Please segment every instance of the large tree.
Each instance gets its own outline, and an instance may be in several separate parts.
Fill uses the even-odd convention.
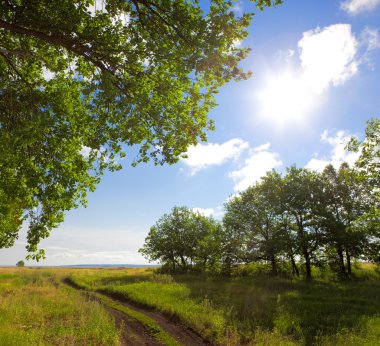
[[[0,212],[5,221],[0,224],[0,246],[10,246],[17,237],[20,224],[13,221],[27,212],[29,223],[27,248],[32,258],[39,259],[44,254],[37,249],[38,242],[63,220],[65,211],[85,203],[87,192],[94,190],[104,169],[120,169],[117,158],[125,155],[125,147],[138,146],[139,154],[133,159],[133,164],[153,159],[156,164],[176,162],[189,146],[206,139],[206,131],[214,127],[206,115],[215,104],[214,96],[221,86],[232,79],[240,80],[248,77],[237,65],[247,54],[249,49],[237,47],[236,42],[246,37],[251,14],[245,14],[237,19],[230,1],[211,0],[203,13],[198,1],[166,0],[106,0],[102,1],[86,0],[1,0],[0,8]],[[258,0],[253,2],[260,8],[280,3],[280,0]]]
[[[150,261],[158,261],[172,271],[180,270],[185,271],[194,267],[195,265],[204,270],[210,265],[215,265],[220,254],[220,238],[221,227],[219,223],[212,218],[204,216],[186,207],[174,207],[170,214],[165,214],[152,226],[143,246],[139,251]]]
[[[351,256],[357,257],[364,252],[366,244],[366,232],[360,227],[356,227],[357,220],[368,211],[370,202],[368,190],[368,180],[362,179],[358,171],[349,167],[347,163],[343,163],[337,171],[331,164],[327,166],[322,173],[323,191],[323,208],[321,209],[322,223],[326,246],[334,248],[337,255],[339,271],[343,274],[351,274]]]
[[[319,174],[303,168],[297,168],[293,166],[288,168],[286,176],[284,178],[284,183],[282,195],[284,212],[286,216],[292,225],[296,232],[296,237],[295,239],[299,254],[303,257],[305,266],[306,276],[309,280],[312,276],[312,260],[313,252],[318,248],[320,241],[320,235],[321,229],[320,220],[321,210],[323,206],[323,202],[322,195],[323,195],[322,184]]]
[[[227,232],[237,235],[237,237],[231,237],[227,243],[229,246],[231,241],[238,240],[239,250],[235,252],[240,254],[236,260],[241,262],[262,261],[268,261],[271,265],[272,273],[276,274],[278,269],[277,258],[281,251],[282,252],[285,246],[285,234],[283,224],[280,200],[280,195],[282,182],[282,178],[276,171],[268,172],[262,180],[253,185],[248,188],[238,196],[230,200],[225,206],[226,213],[223,220],[224,226]]]

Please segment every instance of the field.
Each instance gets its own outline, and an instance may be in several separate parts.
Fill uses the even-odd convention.
[[[193,345],[208,344],[233,345],[379,345],[380,335],[380,277],[371,265],[362,265],[356,267],[356,277],[349,280],[339,280],[319,274],[312,282],[289,278],[276,278],[261,274],[245,277],[223,278],[189,275],[170,276],[156,273],[152,268],[106,269],[0,269],[0,345],[136,345],[140,344]],[[189,326],[190,330],[180,325]]]

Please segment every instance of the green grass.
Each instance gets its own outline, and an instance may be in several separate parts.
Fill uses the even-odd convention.
[[[96,298],[100,300],[103,304],[107,306],[122,312],[128,316],[140,322],[151,335],[159,342],[164,345],[171,346],[181,346],[172,336],[167,333],[157,324],[155,320],[144,314],[134,310],[130,309],[122,304],[112,299],[100,294],[92,293]]]
[[[318,278],[311,282],[286,278],[275,278],[263,275],[241,278],[211,278],[206,276],[180,275],[172,277],[167,275],[157,275],[146,269],[87,271],[78,272],[72,275],[73,280],[87,288],[125,297],[155,308],[180,320],[197,331],[210,341],[223,345],[259,344],[274,345],[378,345],[380,338],[380,278],[372,266],[360,265],[355,271],[356,277],[350,280],[341,281],[334,279],[329,273],[316,273]]]
[[[1,346],[22,345],[29,346],[42,345],[119,345],[119,334],[112,319],[97,302],[87,300],[76,292],[59,284],[55,271],[31,269],[2,269],[0,271],[0,342]]]
[[[127,298],[156,309],[189,326],[215,344],[223,345],[337,345],[354,346],[359,345],[378,346],[380,338],[380,275],[373,265],[361,264],[355,267],[355,277],[349,280],[339,280],[328,272],[314,271],[316,279],[310,282],[298,279],[272,277],[258,273],[252,276],[229,278],[215,278],[199,275],[180,275],[174,276],[157,274],[151,269],[34,269],[26,268],[0,269],[0,345],[119,345],[119,333],[112,319],[101,306],[107,305],[139,321],[163,344],[175,345],[176,341],[161,329],[154,320],[103,295],[107,293]],[[87,299],[77,291],[60,283],[63,277],[68,276],[77,284],[93,293],[102,304],[93,299]]]

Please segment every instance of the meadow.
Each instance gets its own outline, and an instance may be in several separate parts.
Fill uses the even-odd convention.
[[[65,270],[53,270],[22,268],[0,268],[0,345],[4,346],[13,345],[113,345],[119,345],[119,333],[112,318],[107,313],[99,303],[87,299],[75,290],[69,288],[61,283],[61,276],[68,274]]]
[[[122,306],[118,302],[125,300],[136,302],[141,307],[147,307],[159,311],[173,322],[179,322],[193,329],[211,344],[222,345],[379,345],[380,335],[380,275],[372,265],[356,265],[354,278],[343,280],[319,271],[312,282],[290,277],[273,277],[259,272],[250,275],[226,278],[192,274],[174,275],[161,274],[152,268],[98,269],[54,269],[0,268],[0,345],[119,345],[121,331],[105,308],[110,306],[130,316],[158,335],[158,344],[179,345],[147,316]],[[66,278],[81,291],[73,288],[62,282]],[[97,295],[99,299],[88,299],[88,294]]]
[[[340,280],[321,272],[311,283],[301,279],[272,277],[261,273],[248,277],[221,278],[195,275],[179,275],[173,276],[155,273],[152,269],[132,269],[124,271],[85,271],[71,275],[71,280],[83,288],[100,292],[119,298],[126,298],[154,308],[192,328],[213,344],[226,345],[335,345],[339,344],[352,345],[378,345],[380,338],[380,276],[371,265],[361,265],[356,267],[356,277],[349,280]]]

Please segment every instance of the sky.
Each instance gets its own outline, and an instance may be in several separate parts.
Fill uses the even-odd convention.
[[[235,44],[252,48],[251,55],[240,65],[246,70],[251,70],[254,74],[248,81],[228,83],[216,97],[218,105],[209,115],[215,122],[216,130],[208,134],[208,142],[188,149],[188,158],[174,165],[157,167],[150,163],[131,168],[128,158],[124,161],[122,171],[106,174],[95,192],[89,195],[88,205],[68,212],[64,223],[39,245],[45,249],[47,258],[37,265],[109,264],[144,264],[148,263],[138,252],[149,230],[162,215],[170,212],[174,206],[186,206],[219,219],[223,218],[223,205],[230,196],[246,189],[268,171],[274,169],[284,173],[290,165],[321,171],[329,162],[338,167],[344,160],[353,165],[357,155],[345,151],[345,141],[352,136],[363,138],[367,119],[380,115],[380,0],[284,0],[284,4],[258,13],[253,18],[247,39]],[[26,256],[25,226],[13,248],[0,250],[0,265],[12,265]],[[236,1],[234,9],[237,14],[253,8],[249,1]],[[26,265],[36,265],[30,260]]]

